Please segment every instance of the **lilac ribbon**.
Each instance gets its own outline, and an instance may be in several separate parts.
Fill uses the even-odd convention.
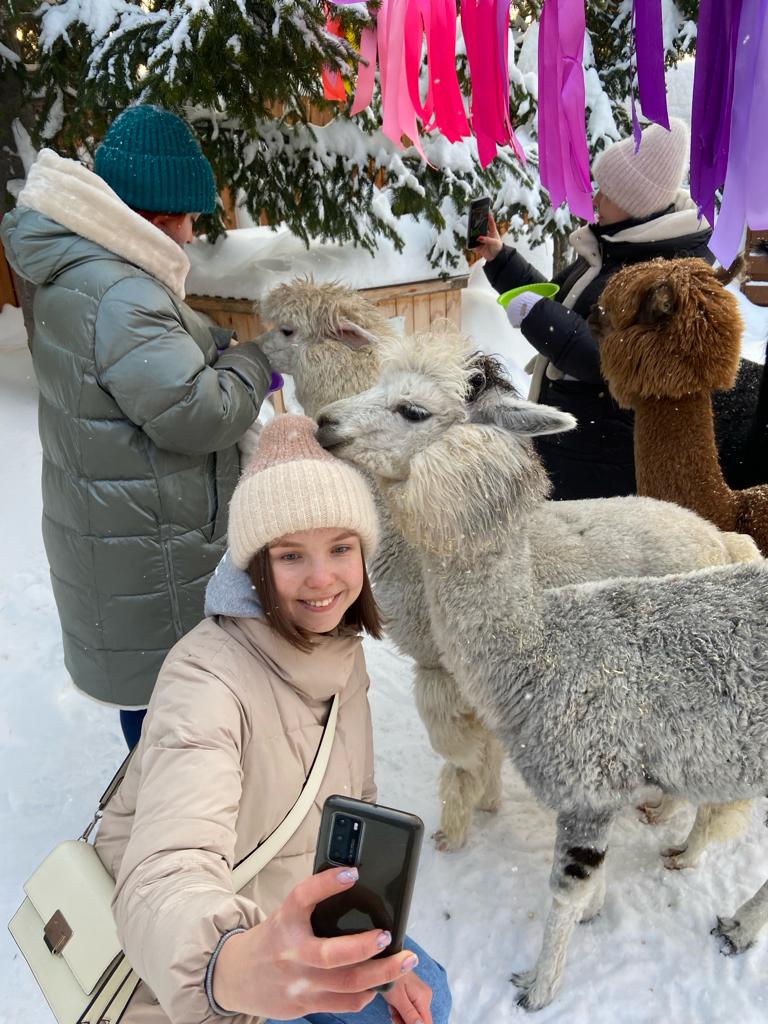
[[[693,92],[691,138],[690,190],[702,216],[712,225],[715,221],[715,193],[724,183],[727,171],[734,78],[734,69],[742,0],[700,0],[697,39],[697,53]]]
[[[730,266],[740,251],[746,225],[758,229],[768,226],[768,204],[764,197],[765,162],[768,155],[765,121],[768,98],[768,79],[764,68],[768,57],[768,0],[744,0],[739,25],[734,72],[728,161],[721,208],[710,243],[711,250],[723,266]]]
[[[668,130],[670,126],[667,105],[664,58],[665,54],[663,36],[661,0],[633,0],[633,17],[638,86],[643,114],[648,120],[658,123]]]
[[[539,37],[539,78],[538,123],[540,178],[555,208],[566,202],[574,215],[588,221],[594,221],[588,145],[586,135],[586,107],[583,62],[583,50],[586,25],[585,20],[584,0],[545,0],[540,22]]]

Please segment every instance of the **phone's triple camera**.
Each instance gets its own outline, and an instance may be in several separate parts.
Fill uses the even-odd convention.
[[[330,861],[351,866],[356,864],[358,856],[362,831],[362,823],[360,819],[342,814],[335,814],[331,831],[330,848]]]

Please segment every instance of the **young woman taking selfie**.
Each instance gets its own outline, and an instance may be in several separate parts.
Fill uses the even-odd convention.
[[[256,452],[236,490],[230,507],[229,552],[208,587],[205,619],[172,649],[160,673],[137,749],[121,786],[105,811],[96,848],[116,881],[114,912],[123,949],[142,981],[121,1024],[197,1024],[227,1016],[241,1024],[261,1019],[308,1021],[312,1024],[447,1024],[451,1001],[443,969],[409,939],[401,953],[377,958],[392,940],[380,930],[336,938],[315,938],[309,919],[317,902],[354,886],[357,869],[338,867],[311,875],[323,800],[333,793],[375,801],[371,723],[361,631],[379,637],[381,626],[363,561],[376,547],[377,527],[373,501],[362,476],[318,447],[314,423],[305,417],[279,416],[264,429]],[[283,848],[237,893],[231,871],[284,821],[308,779],[336,693],[339,710],[329,759],[314,805]],[[372,990],[392,982],[391,990],[378,995]]]

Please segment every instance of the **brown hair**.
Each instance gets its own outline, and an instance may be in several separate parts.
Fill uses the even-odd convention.
[[[294,625],[280,608],[267,546],[263,547],[252,558],[248,567],[248,572],[268,623],[276,632],[296,648],[306,653],[312,650],[310,634]],[[381,639],[383,635],[383,626],[380,612],[374,598],[366,568],[363,562],[363,582],[361,592],[344,614],[340,624],[358,632],[365,632],[376,639]]]

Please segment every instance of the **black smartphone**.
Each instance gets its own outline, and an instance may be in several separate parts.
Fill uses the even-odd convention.
[[[467,248],[472,249],[478,246],[480,237],[488,234],[489,227],[490,201],[488,196],[472,200],[469,209],[467,235]]]
[[[315,873],[337,866],[357,866],[360,877],[352,888],[320,902],[312,914],[313,931],[317,937],[336,937],[376,929],[388,930],[392,936],[392,943],[376,957],[385,957],[402,951],[424,829],[423,821],[413,814],[333,794],[324,804],[314,865]]]

